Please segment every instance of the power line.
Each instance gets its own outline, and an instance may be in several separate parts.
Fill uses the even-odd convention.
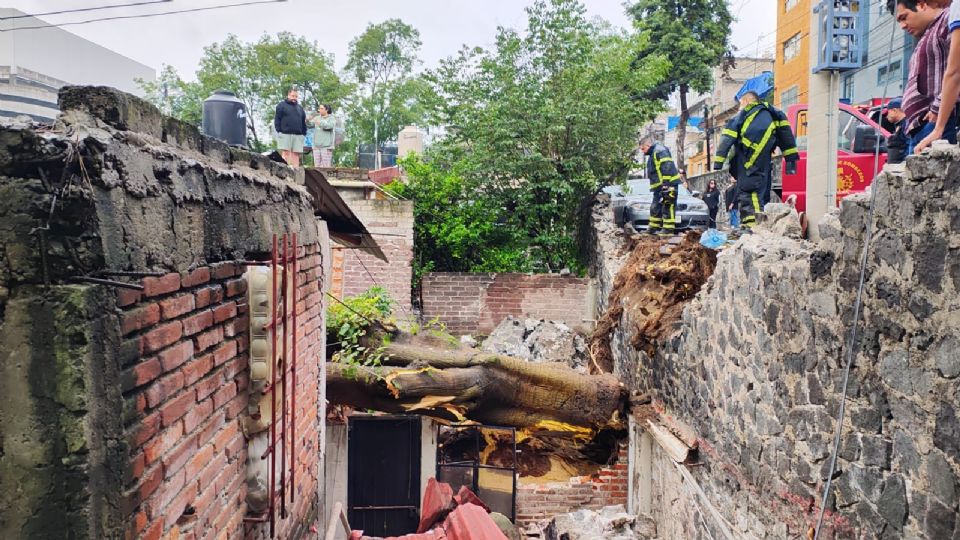
[[[191,13],[254,5],[284,2],[288,0],[258,0],[252,1],[237,3],[169,11],[143,14],[119,16],[102,17],[79,21],[75,21],[56,24],[50,24],[21,27],[6,29],[0,29],[0,32],[7,32],[19,30],[29,30],[68,26],[80,25],[105,21],[149,18],[176,14]]]
[[[135,7],[139,6],[163,3],[171,2],[174,0],[149,0],[145,1],[135,2],[130,3],[99,6],[61,10],[38,13],[17,15],[5,17],[0,17],[0,21],[27,18],[85,12],[126,7]]]

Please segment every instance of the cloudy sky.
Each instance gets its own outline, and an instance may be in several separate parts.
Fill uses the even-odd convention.
[[[532,2],[524,0],[288,0],[282,3],[251,5],[220,10],[140,19],[106,21],[63,28],[154,68],[171,64],[186,78],[192,78],[204,46],[223,39],[230,32],[246,40],[254,40],[262,34],[289,31],[316,40],[324,50],[334,54],[338,67],[343,66],[349,41],[363,31],[367,24],[397,17],[419,29],[423,43],[422,56],[426,68],[456,52],[462,44],[491,46],[497,26],[521,27],[525,20],[524,7]],[[742,55],[773,51],[776,2],[769,0],[730,0],[731,10],[739,18],[733,29],[732,41]],[[158,4],[43,17],[47,22],[56,24],[106,16],[139,14],[237,3],[251,0],[175,0]],[[29,13],[136,2],[145,0],[0,0],[0,7],[11,7]],[[623,0],[584,0],[590,15],[601,17],[620,27],[630,24],[624,13]],[[19,30],[17,41],[29,40],[29,30]]]

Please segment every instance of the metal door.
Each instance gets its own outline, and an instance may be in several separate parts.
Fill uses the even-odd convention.
[[[348,517],[352,528],[362,530],[366,536],[383,536],[400,535],[416,532],[419,520],[421,440],[421,419],[417,416],[355,416],[349,418],[348,461]]]

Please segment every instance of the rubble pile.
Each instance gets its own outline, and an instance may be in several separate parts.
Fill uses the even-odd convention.
[[[647,540],[657,536],[655,523],[648,518],[627,513],[622,505],[604,507],[599,511],[584,509],[557,516],[553,519],[544,531],[544,540]]]
[[[482,344],[482,349],[489,352],[506,355],[534,362],[558,362],[563,363],[581,372],[586,372],[588,357],[588,350],[585,338],[562,322],[530,319],[518,319],[508,315]]]

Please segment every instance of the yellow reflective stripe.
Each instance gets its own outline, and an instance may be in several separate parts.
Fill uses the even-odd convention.
[[[760,207],[760,205],[757,191],[750,194],[752,195],[751,196],[755,212],[761,212],[762,210]]]
[[[741,128],[740,133],[746,133],[748,129],[752,122],[758,114],[762,109],[758,109],[758,110],[749,115]],[[743,140],[748,140],[744,136]]]
[[[655,151],[653,155],[654,160],[655,168],[657,175],[660,181],[655,185],[651,184],[652,187],[658,187],[665,181],[670,181],[675,179],[679,179],[679,175],[664,177],[661,171],[661,164],[668,161],[673,162],[673,158],[668,156],[661,159],[658,158]]]
[[[775,122],[777,128],[790,127],[790,125],[789,121],[783,120],[779,121]]]
[[[713,160],[716,162],[721,162],[721,163],[726,161],[726,157],[724,156],[716,155],[718,156],[714,156]]]
[[[798,154],[798,149],[795,147],[783,151],[783,155],[786,156],[797,154]]]
[[[726,129],[723,129],[722,134],[736,138],[739,134],[737,132],[728,128],[724,128]]]
[[[761,140],[754,148],[754,152],[750,160],[746,163],[745,167],[748,168],[753,165],[762,153],[774,131],[775,127],[772,122],[768,127]]]

